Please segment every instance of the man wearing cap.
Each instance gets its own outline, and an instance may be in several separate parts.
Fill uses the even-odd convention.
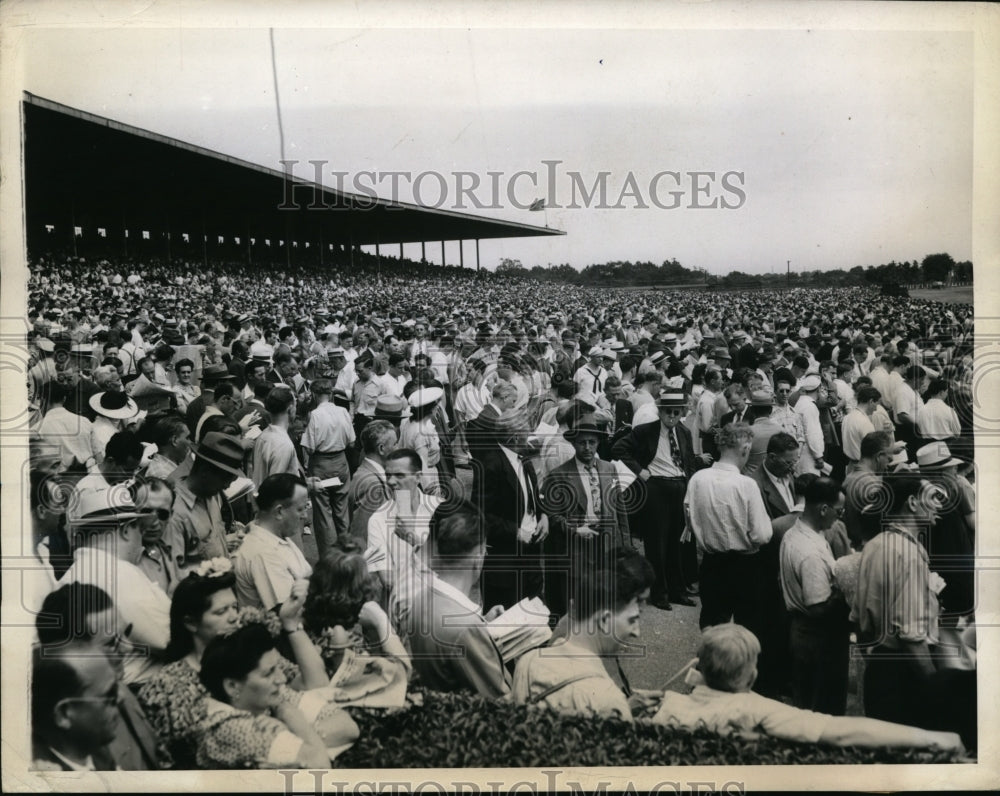
[[[732,424],[720,430],[718,437],[720,457],[710,468],[701,470],[692,475],[684,499],[684,507],[688,527],[702,552],[699,587],[702,601],[699,623],[701,628],[733,620],[759,635],[761,590],[759,549],[772,537],[772,526],[757,485],[753,479],[740,473],[748,457],[753,436],[751,429],[744,424]]]
[[[794,409],[801,419],[805,440],[800,452],[800,457],[797,472],[822,474],[824,462],[825,442],[819,410],[816,404],[817,395],[822,382],[821,377],[815,374],[804,375],[799,384],[799,397],[795,404]]]
[[[242,466],[244,450],[239,438],[219,432],[208,432],[198,446],[190,472],[175,482],[176,494],[174,510],[163,536],[163,541],[171,550],[181,577],[204,560],[216,557],[229,558],[229,544],[236,545],[238,533],[228,536],[222,514],[223,492],[239,477],[243,477]]]
[[[677,392],[662,392],[656,400],[658,420],[636,426],[613,446],[612,457],[620,460],[639,477],[630,487],[629,504],[639,508],[633,514],[643,538],[645,554],[654,570],[655,580],[651,590],[651,604],[664,610],[671,610],[671,602],[690,606],[695,604],[686,592],[687,586],[697,580],[692,545],[682,545],[681,538],[684,527],[683,503],[688,479],[697,469],[711,463],[709,458],[695,456],[690,433],[680,421],[687,410],[687,395]]]
[[[320,480],[339,477],[340,485],[316,490],[313,499],[313,528],[321,557],[331,548],[338,537],[343,538],[349,534],[348,495],[351,479],[346,450],[355,443],[356,436],[348,410],[331,403],[332,383],[329,379],[319,379],[312,384],[312,392],[317,404],[310,413],[308,424],[301,438],[301,446],[307,458],[307,472],[310,477]]]
[[[602,364],[603,360],[603,350],[598,346],[592,346],[588,352],[588,362],[574,372],[573,379],[578,384],[580,393],[588,393],[596,397],[603,393],[603,386],[608,374]]]
[[[169,640],[169,624],[170,599],[162,589],[151,581],[137,566],[143,551],[141,520],[150,512],[137,508],[127,490],[118,488],[82,493],[67,518],[70,530],[79,540],[72,565],[59,582],[59,586],[75,583],[91,584],[104,590],[118,606],[122,621],[133,627],[123,662],[123,681],[129,685],[146,681],[159,667],[158,656],[163,653]]]
[[[541,486],[540,503],[548,518],[548,532],[544,542],[546,603],[551,613],[558,617],[567,613],[571,582],[602,561],[614,548],[631,547],[629,524],[616,466],[597,457],[597,447],[608,435],[607,424],[592,413],[570,418],[569,428],[562,435],[574,446],[574,458],[552,469]]]

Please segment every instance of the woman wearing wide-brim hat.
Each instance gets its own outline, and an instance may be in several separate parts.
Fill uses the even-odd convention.
[[[128,420],[136,417],[140,413],[137,404],[124,391],[107,391],[96,393],[90,397],[89,403],[96,416],[95,420],[92,425],[92,446],[98,463],[103,462],[105,448],[108,442],[114,434],[124,429]]]
[[[403,419],[400,425],[400,448],[409,448],[414,450],[420,455],[422,463],[421,483],[429,494],[440,494],[441,488],[440,472],[441,456],[441,442],[432,419],[432,414],[444,396],[444,390],[439,387],[420,387],[411,393],[408,400],[411,415]]]

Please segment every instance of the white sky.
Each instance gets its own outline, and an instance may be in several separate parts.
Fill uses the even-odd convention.
[[[546,196],[543,159],[562,160],[555,202],[569,204],[569,170],[580,172],[587,185],[606,170],[611,204],[631,171],[646,197],[651,176],[661,171],[742,171],[747,200],[739,210],[690,209],[690,188],[680,209],[597,209],[520,210],[508,204],[484,214],[563,229],[566,237],[481,242],[482,265],[493,268],[502,256],[520,259],[526,265],[568,262],[578,268],[597,261],[669,259],[717,273],[783,271],[788,259],[796,270],[918,259],[945,250],[959,260],[972,258],[973,38],[965,32],[604,30],[396,30],[278,29],[275,38],[287,157],[302,160],[298,175],[311,176],[310,158],[330,161],[328,171],[470,171],[535,172],[542,181],[537,191],[521,182],[516,197],[524,203]],[[278,169],[280,155],[267,29],[122,29],[33,30],[28,37],[24,88],[41,96]],[[424,200],[437,200],[437,182],[426,181]],[[659,194],[665,203],[673,186],[666,178]],[[712,195],[736,201],[716,184]],[[457,261],[457,245],[449,244],[449,261]],[[440,246],[432,244],[427,255],[439,258]],[[399,199],[413,200],[404,183]]]

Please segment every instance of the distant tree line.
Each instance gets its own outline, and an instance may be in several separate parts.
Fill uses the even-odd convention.
[[[685,267],[675,259],[665,260],[659,265],[650,261],[617,261],[589,265],[580,272],[566,263],[556,265],[525,267],[520,260],[503,258],[496,271],[498,275],[595,287],[704,285],[708,287],[735,287],[778,286],[786,284],[836,286],[898,284],[971,282],[973,266],[970,261],[956,262],[947,252],[926,255],[922,261],[891,262],[878,265],[857,265],[849,269],[815,270],[760,274],[749,274],[735,269],[724,276],[709,274],[705,269]]]

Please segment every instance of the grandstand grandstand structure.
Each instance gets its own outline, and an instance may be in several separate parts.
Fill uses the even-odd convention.
[[[421,243],[421,259],[427,261],[427,243],[441,244],[441,262],[445,264],[445,242],[459,241],[459,265],[464,266],[464,242],[474,241],[478,271],[480,239],[564,235],[563,231],[339,191],[280,171],[242,160],[77,109],[25,92],[22,105],[27,243],[32,256],[61,250],[90,256],[243,261],[248,263],[349,264],[359,247],[374,245],[379,258],[385,246],[397,246],[402,261],[404,243]]]

